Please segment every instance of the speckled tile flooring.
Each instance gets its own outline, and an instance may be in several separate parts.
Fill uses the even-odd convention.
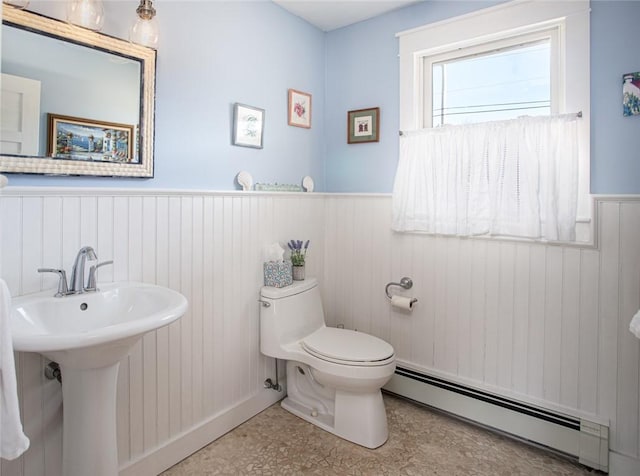
[[[369,450],[341,439],[312,425],[282,409],[277,403],[165,472],[164,476],[191,475],[399,475],[439,475],[443,476],[466,475],[521,475],[544,476],[600,474],[549,453],[392,396],[384,395],[390,433],[388,441],[377,450]]]

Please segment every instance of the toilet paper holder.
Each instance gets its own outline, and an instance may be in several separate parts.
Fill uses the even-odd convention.
[[[388,283],[385,288],[385,292],[388,298],[391,300],[392,296],[389,291],[389,287],[392,286],[398,286],[408,290],[412,288],[413,284],[413,282],[411,278],[407,277],[403,277],[400,281],[399,283],[393,282]],[[417,302],[417,298],[411,301]]]

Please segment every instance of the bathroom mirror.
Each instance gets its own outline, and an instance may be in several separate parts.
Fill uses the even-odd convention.
[[[155,74],[156,54],[155,50],[47,17],[4,5],[2,16],[2,84],[0,126],[0,172],[58,175],[76,175],[130,177],[153,177]]]

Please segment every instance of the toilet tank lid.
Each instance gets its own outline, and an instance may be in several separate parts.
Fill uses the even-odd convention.
[[[279,299],[295,295],[311,289],[317,285],[317,279],[314,277],[309,277],[302,281],[294,281],[291,285],[279,288],[268,286],[263,286],[261,289],[261,296],[266,298],[275,299]]]

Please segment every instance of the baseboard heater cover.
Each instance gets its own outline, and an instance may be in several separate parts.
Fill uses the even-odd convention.
[[[398,366],[394,375],[384,389],[390,392],[487,426],[553,449],[574,457],[582,464],[603,471],[608,471],[608,426],[581,418],[574,417],[480,390],[441,378]]]

